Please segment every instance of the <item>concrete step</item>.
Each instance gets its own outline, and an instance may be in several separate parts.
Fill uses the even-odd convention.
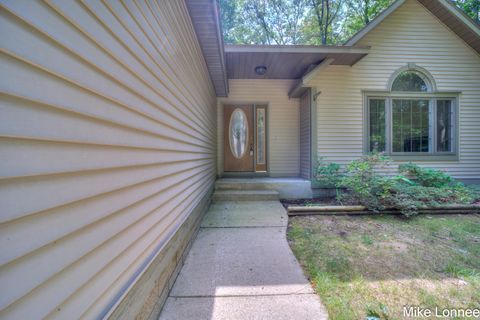
[[[213,195],[213,201],[217,202],[220,201],[270,201],[279,199],[279,193],[274,190],[216,190]]]
[[[216,180],[218,181],[215,184],[215,189],[218,190],[271,190],[275,188],[275,185],[271,183],[259,182],[254,181],[242,182],[238,181],[232,182],[228,182],[220,180]]]
[[[311,184],[309,180],[298,178],[282,178],[260,177],[258,178],[222,178],[217,180],[215,184],[215,190],[219,191],[232,190],[236,190],[240,191],[245,190],[271,190],[279,192],[279,198],[283,199],[312,198],[312,193]]]

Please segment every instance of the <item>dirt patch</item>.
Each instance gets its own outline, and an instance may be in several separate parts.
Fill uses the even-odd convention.
[[[385,249],[394,251],[397,253],[404,253],[408,251],[409,247],[410,246],[406,243],[397,241],[391,241],[389,242],[382,242],[378,243],[378,246]]]
[[[280,200],[280,201],[286,210],[290,205],[293,206],[307,206],[328,205],[337,205],[338,203],[335,198],[312,198],[308,199],[284,199]]]

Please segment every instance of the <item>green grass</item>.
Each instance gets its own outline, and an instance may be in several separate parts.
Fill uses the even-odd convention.
[[[420,305],[426,307],[472,308],[477,307],[480,300],[480,215],[453,215],[419,216],[409,219],[387,215],[357,217],[341,216],[311,216],[290,218],[289,222],[288,239],[293,251],[298,259],[329,312],[330,319],[364,319],[368,316],[375,316],[384,319],[403,319],[402,310],[403,305]]]

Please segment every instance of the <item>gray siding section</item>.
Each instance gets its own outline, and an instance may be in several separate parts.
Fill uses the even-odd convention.
[[[305,179],[311,179],[311,118],[310,95],[310,90],[307,90],[300,99],[300,164],[300,176]]]
[[[59,318],[96,318],[106,312],[122,291],[133,282],[177,230],[213,185],[215,174],[215,94],[184,1],[44,1],[0,1],[0,74],[0,204],[0,287],[5,289],[0,296],[0,319]]]

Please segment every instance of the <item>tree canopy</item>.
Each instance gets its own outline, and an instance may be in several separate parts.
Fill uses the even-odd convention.
[[[331,45],[343,43],[372,20],[381,12],[387,8],[395,0],[219,0],[221,11],[222,24],[225,42],[231,44],[299,44],[314,45],[327,44]],[[479,24],[480,0],[457,0],[453,2],[475,21]]]

